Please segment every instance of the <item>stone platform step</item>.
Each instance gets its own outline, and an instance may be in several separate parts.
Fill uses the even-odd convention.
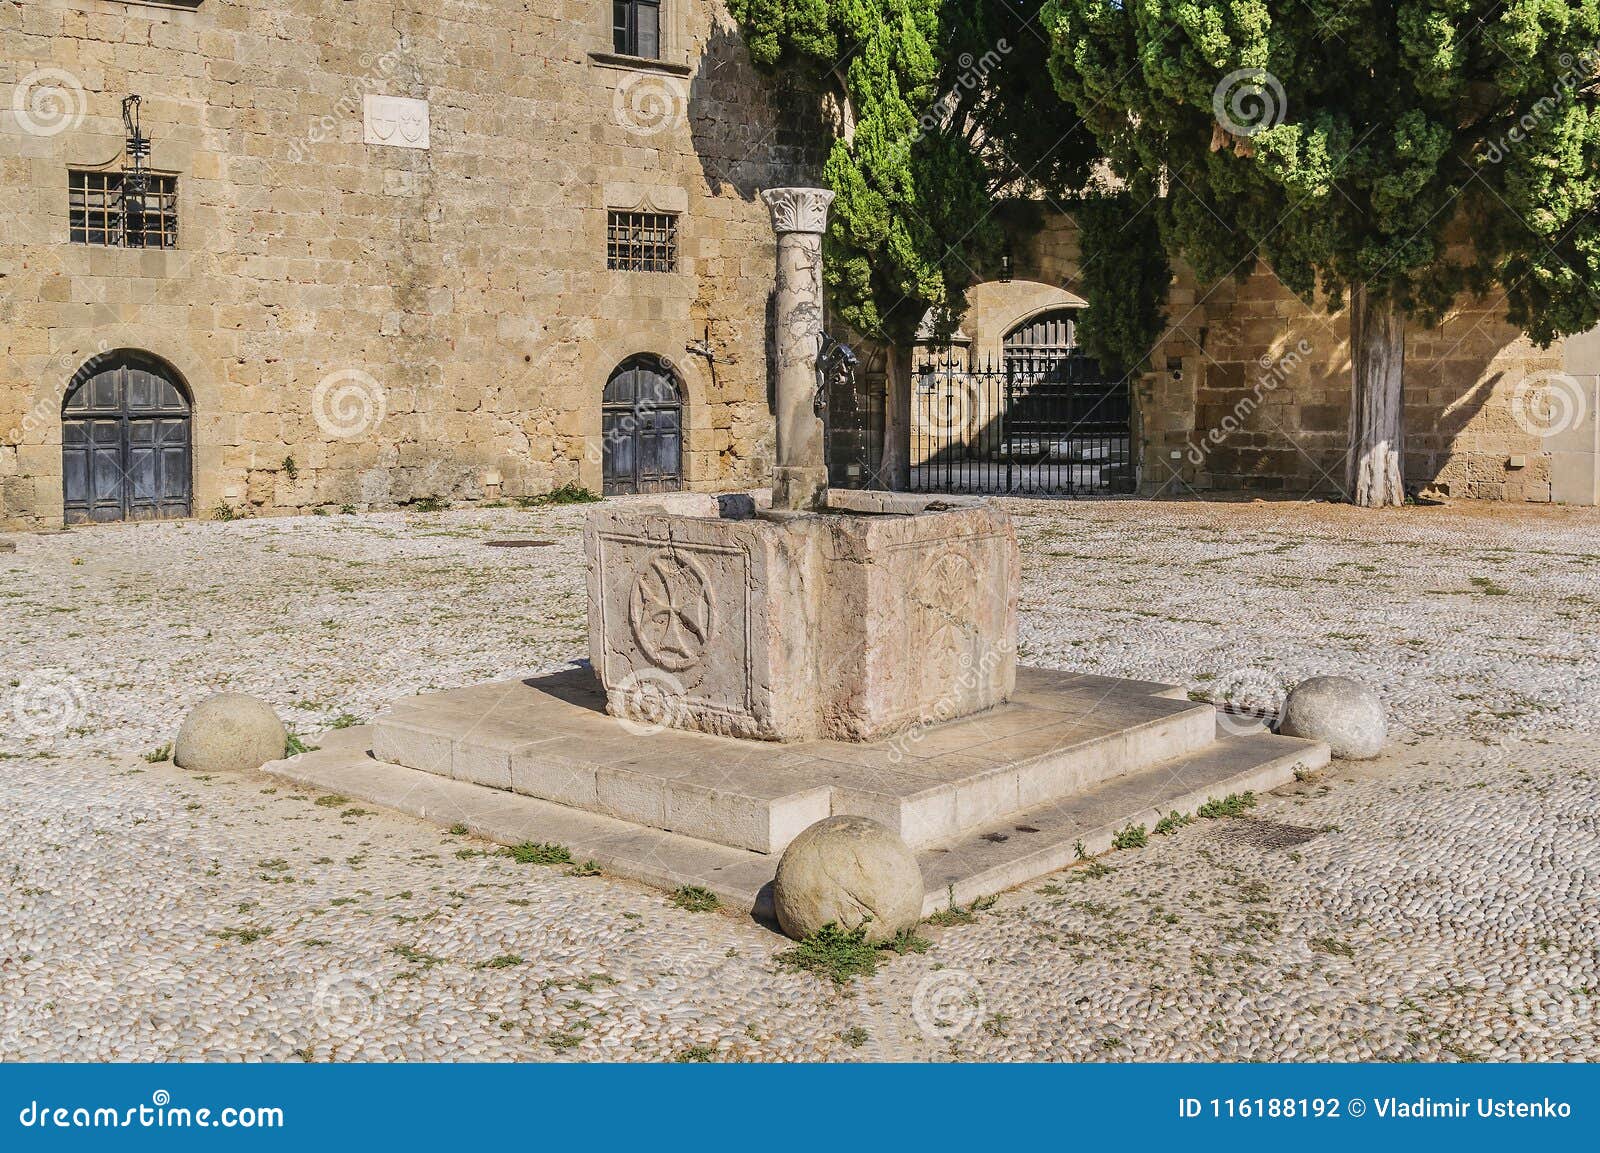
[[[1326,744],[1263,733],[1222,736],[1204,752],[1100,783],[1093,789],[1012,815],[952,845],[919,855],[928,897],[966,903],[1071,865],[1081,855],[1095,856],[1110,850],[1114,836],[1131,825],[1143,825],[1148,832],[1170,811],[1191,816],[1209,799],[1222,799],[1231,793],[1266,792],[1294,780],[1297,771],[1314,771],[1331,760]]]
[[[581,666],[526,681],[509,681],[405,699],[373,724],[372,751],[376,759],[455,780],[515,793],[728,847],[775,855],[808,825],[829,815],[862,815],[882,821],[917,849],[958,842],[985,823],[1156,765],[1200,754],[1215,740],[1215,710],[1190,701],[1173,686],[1035,669],[1019,669],[1017,692],[1009,703],[979,714],[868,743],[816,741],[780,745],[671,730],[645,732],[604,713],[604,699],[587,667]]]
[[[266,765],[264,771],[294,784],[346,796],[427,820],[445,828],[463,824],[473,835],[508,845],[529,841],[561,843],[580,861],[593,859],[609,874],[670,891],[682,885],[701,885],[716,893],[725,905],[771,924],[770,884],[777,862],[771,855],[725,846],[510,792],[376,760],[366,751],[374,733],[364,726],[327,734],[322,750]],[[1191,814],[1206,800],[1248,790],[1263,792],[1290,782],[1298,769],[1318,768],[1329,759],[1326,745],[1263,734],[1223,737],[1199,756],[1165,763],[1104,782],[1089,791],[987,823],[983,830],[949,845],[918,852],[926,889],[924,916],[945,907],[952,893],[959,904],[997,893],[1071,864],[1079,855],[1105,852],[1118,831],[1130,824],[1151,825],[1171,809]]]

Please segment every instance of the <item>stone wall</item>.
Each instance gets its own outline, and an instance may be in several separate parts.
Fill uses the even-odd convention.
[[[1306,306],[1261,265],[1243,283],[1229,279],[1205,289],[1180,265],[1167,301],[1168,328],[1134,388],[1141,492],[1169,496],[1238,490],[1291,496],[1339,496],[1343,488],[1350,396],[1348,314]],[[1493,299],[1463,302],[1436,328],[1412,328],[1406,351],[1406,484],[1467,498],[1596,503],[1600,498],[1596,412],[1600,399],[1600,330],[1541,349],[1508,324]],[[1078,232],[1069,217],[1053,212],[1028,240],[1016,243],[1013,284],[983,283],[968,293],[972,306],[961,322],[976,355],[997,357],[1005,332],[1053,292],[1064,299],[1080,287]]]
[[[661,64],[614,58],[606,0],[202,0],[192,10],[103,0],[0,0],[0,288],[0,526],[61,522],[61,403],[67,379],[98,351],[135,347],[161,356],[178,372],[194,399],[194,508],[268,512],[483,496],[485,473],[499,472],[507,497],[601,481],[600,396],[612,368],[635,352],[669,358],[685,394],[686,482],[703,490],[761,483],[772,455],[766,392],[767,299],[773,280],[772,231],[757,189],[817,180],[810,102],[758,80],[723,8],[710,0],[671,0],[664,8]],[[175,251],[132,250],[67,243],[68,167],[120,167],[124,137],[119,102],[139,93],[155,171],[177,174],[181,226]],[[607,208],[681,212],[678,273],[607,271]],[[405,97],[428,105],[427,148],[372,143],[365,97]],[[55,85],[69,102],[64,119],[41,126],[13,113],[13,93],[39,83]],[[714,361],[685,349],[708,336]]]
[[[1242,283],[1226,281],[1205,292],[1194,316],[1183,321],[1203,347],[1203,370],[1195,383],[1192,429],[1165,481],[1170,491],[1187,487],[1337,496],[1344,488],[1351,386],[1348,312],[1309,307],[1289,293],[1264,266]],[[1406,485],[1466,498],[1551,501],[1553,455],[1530,412],[1518,420],[1518,406],[1532,408],[1524,384],[1563,371],[1563,347],[1540,349],[1507,323],[1494,300],[1463,300],[1436,328],[1413,327],[1408,333],[1405,369]],[[1146,478],[1161,484],[1161,473]]]

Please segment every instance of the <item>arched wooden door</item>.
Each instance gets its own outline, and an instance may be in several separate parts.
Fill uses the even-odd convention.
[[[603,455],[603,491],[607,494],[672,492],[682,488],[683,408],[681,392],[671,372],[658,357],[644,355],[629,358],[614,370],[604,390],[602,410]]]
[[[69,385],[62,410],[64,520],[66,524],[185,517],[192,513],[192,452],[191,403],[176,373],[152,355],[124,350],[96,357],[77,372]]]

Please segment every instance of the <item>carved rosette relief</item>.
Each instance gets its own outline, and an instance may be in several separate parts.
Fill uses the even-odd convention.
[[[710,585],[706,575],[693,557],[676,551],[666,550],[653,554],[636,575],[629,598],[629,617],[633,635],[641,653],[659,669],[676,672],[698,665],[715,630]]]

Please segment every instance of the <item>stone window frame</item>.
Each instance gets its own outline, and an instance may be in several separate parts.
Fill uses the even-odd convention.
[[[660,0],[658,57],[642,57],[616,53],[614,49],[612,5],[609,0],[603,4],[604,27],[595,29],[597,42],[604,45],[588,52],[589,59],[596,65],[625,71],[654,72],[685,78],[692,76],[694,70],[687,62],[688,33],[685,24],[684,4],[677,0]]]
[[[674,184],[623,182],[605,182],[601,187],[598,206],[604,210],[598,214],[603,230],[601,234],[601,251],[605,257],[603,266],[608,272],[626,274],[633,270],[614,268],[611,261],[611,219],[613,213],[670,215],[676,223],[675,261],[671,270],[653,271],[646,274],[650,283],[666,282],[694,274],[695,268],[688,242],[692,226],[688,192],[682,187]]]
[[[150,195],[158,207],[146,214],[146,223],[139,234],[147,239],[153,234],[147,219],[153,215],[159,219],[159,225],[153,232],[160,243],[129,244],[120,206],[116,211],[119,239],[116,244],[104,239],[90,239],[95,234],[106,235],[106,226],[111,218],[110,186],[113,180],[119,182],[128,176],[122,171],[69,164],[67,171],[68,219],[68,242],[77,245],[133,251],[176,251],[179,247],[181,215],[179,173],[155,170],[146,173],[152,185]],[[84,193],[84,239],[75,238],[72,222],[75,177],[101,177],[105,187],[98,189],[86,189]],[[101,216],[101,228],[89,228],[92,213]],[[90,192],[101,192],[100,204],[91,203]]]
[[[607,268],[611,271],[662,273],[674,274],[680,272],[681,213],[665,212],[650,208],[646,210],[607,208]]]
[[[661,59],[667,47],[663,35],[663,14],[670,20],[670,7],[666,13],[661,10],[667,6],[660,0],[612,0],[612,22],[613,36],[612,51],[619,56],[630,56],[640,59]],[[655,17],[652,35],[654,52],[642,51],[644,37],[641,33],[639,16],[647,12]],[[618,25],[619,7],[624,11],[622,25]],[[619,34],[625,43],[618,45]]]

